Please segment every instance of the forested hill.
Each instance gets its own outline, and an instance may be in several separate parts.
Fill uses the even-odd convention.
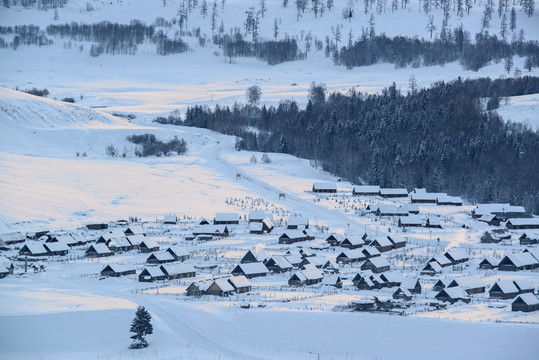
[[[424,89],[416,89],[412,81],[410,92],[402,94],[394,85],[375,95],[366,95],[352,89],[348,94],[333,93],[326,96],[325,85],[313,83],[309,93],[309,101],[305,109],[300,109],[294,101],[282,101],[278,107],[259,107],[252,104],[229,107],[216,106],[213,110],[205,106],[195,106],[187,110],[183,125],[207,128],[240,137],[236,146],[240,149],[288,153],[312,160],[327,170],[355,183],[364,182],[389,187],[425,187],[430,191],[442,191],[463,196],[471,201],[497,201],[521,204],[534,213],[539,214],[539,135],[520,124],[506,123],[493,111],[502,97],[521,95],[539,92],[539,77],[523,77],[493,80],[488,79],[466,80],[458,79],[449,83],[441,82]]]

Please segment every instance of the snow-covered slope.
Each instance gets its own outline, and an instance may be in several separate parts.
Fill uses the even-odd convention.
[[[14,127],[22,127],[35,130],[50,130],[52,129],[61,130],[73,128],[127,128],[131,126],[125,121],[119,118],[87,108],[87,107],[69,103],[56,101],[45,98],[32,95],[22,92],[0,87],[0,119],[3,133],[7,132]]]

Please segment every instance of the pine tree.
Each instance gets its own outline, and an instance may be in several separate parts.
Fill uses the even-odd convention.
[[[516,11],[514,7],[512,7],[510,15],[510,29],[513,33],[514,30],[516,30]]]
[[[135,334],[130,337],[133,339],[133,343],[128,347],[131,349],[138,349],[148,347],[148,344],[145,338],[145,336],[153,333],[153,327],[151,323],[151,316],[149,312],[142,306],[137,307],[136,315],[131,324],[130,331]]]

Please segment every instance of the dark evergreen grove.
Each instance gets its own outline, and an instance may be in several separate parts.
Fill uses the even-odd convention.
[[[435,83],[429,88],[411,90],[406,96],[393,85],[376,95],[363,94],[352,89],[347,95],[333,93],[326,97],[324,86],[312,84],[307,107],[301,110],[294,101],[284,100],[276,107],[259,107],[252,105],[216,106],[213,110],[204,105],[188,108],[183,123],[176,118],[169,119],[174,123],[205,128],[240,137],[238,148],[266,152],[284,152],[312,160],[324,169],[355,183],[363,182],[389,187],[425,187],[430,191],[441,191],[463,196],[470,201],[500,201],[523,205],[530,211],[539,215],[539,134],[520,124],[504,122],[494,111],[485,111],[485,102],[493,108],[503,97],[539,93],[539,77],[526,77],[492,80],[488,78]],[[247,131],[248,126],[257,127],[260,133]]]
[[[477,33],[472,43],[470,33],[459,27],[450,32],[446,32],[441,37],[431,41],[422,39],[399,36],[391,38],[384,35],[369,36],[365,34],[351,46],[344,46],[338,51],[333,48],[333,58],[335,63],[350,68],[375,64],[379,62],[388,62],[400,67],[410,66],[417,67],[423,66],[442,65],[455,61],[459,61],[465,69],[477,71],[492,61],[499,61],[508,57],[516,55],[529,58],[531,68],[539,66],[539,41],[526,41],[519,39],[509,42],[499,38],[495,35],[490,35],[483,33]]]

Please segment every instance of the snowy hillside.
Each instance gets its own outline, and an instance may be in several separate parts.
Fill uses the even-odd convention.
[[[112,55],[106,53],[93,58],[88,54],[95,41],[80,41],[69,37],[47,36],[53,43],[47,46],[21,45],[15,51],[11,48],[0,49],[0,64],[3,70],[0,74],[0,84],[10,87],[29,87],[48,88],[53,98],[74,97],[76,101],[89,106],[106,106],[108,112],[118,111],[136,113],[161,113],[196,105],[232,104],[237,101],[245,102],[245,90],[254,83],[262,88],[261,103],[276,104],[283,99],[292,99],[303,105],[311,81],[325,83],[330,91],[347,91],[353,87],[363,92],[375,93],[394,82],[405,91],[409,88],[409,80],[412,74],[420,87],[428,86],[436,81],[453,79],[457,77],[472,78],[488,76],[495,78],[507,74],[503,62],[493,61],[478,71],[466,70],[457,62],[448,63],[444,66],[403,67],[385,63],[347,69],[343,66],[336,66],[325,53],[326,44],[336,42],[337,28],[340,34],[340,46],[359,39],[370,27],[370,16],[374,16],[376,34],[399,35],[430,39],[430,33],[425,29],[432,14],[436,28],[432,36],[439,38],[443,19],[443,10],[434,6],[427,15],[417,1],[409,2],[405,8],[399,7],[393,11],[389,2],[370,2],[370,9],[365,14],[363,1],[337,1],[332,8],[317,16],[309,6],[298,19],[295,2],[291,2],[283,9],[281,1],[265,1],[267,10],[263,16],[259,15],[259,37],[267,40],[288,38],[296,40],[300,51],[307,53],[306,59],[287,62],[271,66],[255,58],[238,57],[230,58],[224,55],[224,49],[212,42],[213,2],[207,0],[208,12],[206,16],[201,14],[202,0],[189,11],[186,24],[179,26],[180,9],[192,1],[177,1],[151,2],[139,0],[106,2],[70,0],[65,7],[47,11],[15,6],[2,10],[3,26],[38,25],[43,32],[50,25],[62,25],[74,21],[83,24],[93,24],[106,21],[128,24],[133,20],[141,20],[145,25],[162,24],[155,28],[171,37],[179,37],[190,47],[188,52],[163,56],[157,55],[155,45],[147,41],[138,45],[135,55]],[[237,30],[248,40],[252,37],[244,31],[246,12],[250,7],[259,10],[259,0],[216,1],[215,24],[224,28],[223,34],[231,34]],[[480,31],[485,2],[475,2],[468,13],[457,15],[455,8],[449,12],[447,30],[452,31],[460,25],[473,36]],[[516,6],[516,28],[507,34],[517,38],[523,29],[526,39],[539,39],[539,13],[528,18],[520,6]],[[499,34],[501,19],[495,12],[486,30],[491,34]],[[535,67],[529,72],[524,69],[525,58],[515,56],[513,68],[536,76],[539,70]],[[352,7],[354,15],[350,20],[343,17],[343,9]],[[14,34],[3,34],[8,44],[13,39]],[[308,41],[312,50],[306,51]],[[384,7],[377,10],[378,3]]]

